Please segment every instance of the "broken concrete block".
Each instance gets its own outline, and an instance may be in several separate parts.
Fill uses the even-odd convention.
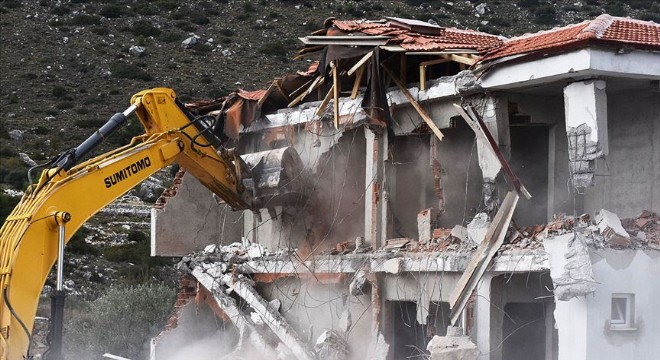
[[[352,326],[352,317],[350,311],[349,312],[347,308],[346,310],[344,310],[339,320],[339,326],[340,330],[344,332],[344,334],[348,334]]]
[[[455,238],[459,240],[462,242],[466,241],[468,238],[468,233],[466,228],[460,225],[456,225],[451,231],[450,235]]]
[[[578,233],[575,233],[572,240],[569,241],[566,252],[563,256],[566,262],[563,273],[558,277],[551,272],[551,276],[554,286],[554,294],[557,299],[561,301],[566,301],[579,296],[585,296],[594,292],[596,283],[594,278],[591,261],[584,237]]]
[[[428,243],[432,239],[433,231],[437,226],[441,213],[437,209],[433,208],[427,208],[429,209],[424,209],[419,212],[417,218],[418,230],[419,242],[423,244]]]
[[[278,299],[272,299],[268,304],[269,308],[273,311],[278,313],[281,307],[281,301]]]
[[[401,270],[402,266],[402,259],[400,258],[395,258],[387,260],[383,265],[383,268],[386,273],[394,274],[398,274]]]
[[[467,234],[469,239],[475,243],[480,244],[483,240],[487,232],[490,225],[490,221],[486,213],[478,213],[474,218],[467,226]]]
[[[369,350],[367,359],[374,360],[385,360],[388,358],[389,350],[389,344],[386,342],[382,333],[378,332],[372,339],[369,346]]]
[[[321,334],[317,340],[314,348],[317,354],[319,359],[330,360],[344,360],[348,359],[349,351],[349,346],[347,342],[341,334],[334,330],[326,330]]]
[[[211,245],[207,245],[204,249],[204,252],[208,254],[213,253],[216,251],[217,246],[214,244],[209,244]]]
[[[354,296],[363,295],[365,290],[366,282],[366,273],[362,270],[360,270],[355,273],[352,281],[349,286],[349,293]]]
[[[267,251],[262,245],[255,243],[253,243],[249,245],[247,249],[247,253],[250,258],[259,258],[263,256],[267,255]]]
[[[462,335],[461,328],[449,326],[446,336],[434,336],[428,344],[427,349],[430,353],[430,360],[477,360],[478,352],[476,345],[466,336]]]
[[[605,209],[601,209],[595,216],[594,219],[598,227],[600,232],[608,241],[615,235],[628,239],[630,236],[623,227],[621,221],[617,215]]]

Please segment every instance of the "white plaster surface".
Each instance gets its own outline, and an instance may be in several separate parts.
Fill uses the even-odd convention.
[[[555,320],[558,331],[558,360],[586,360],[591,358],[587,356],[587,338],[588,334],[587,311],[587,300],[582,296],[566,301],[556,301],[556,307],[554,313]],[[559,277],[564,273],[564,268],[567,262],[565,255],[568,251],[568,245],[573,236],[571,232],[544,241],[544,247],[549,256],[550,270],[552,278]]]
[[[564,104],[565,110],[566,128],[577,128],[584,123],[592,129],[589,139],[594,143],[598,143],[606,155],[608,142],[607,131],[607,107],[606,84],[603,80],[588,80],[571,83],[564,88]]]
[[[602,249],[591,253],[592,265],[597,285],[595,295],[587,297],[587,319],[588,323],[587,344],[587,359],[617,359],[638,360],[657,359],[660,353],[660,309],[657,302],[660,297],[660,282],[658,278],[660,271],[660,251],[624,250]],[[634,330],[611,330],[609,324],[611,313],[611,297],[612,293],[635,293],[634,316]]]

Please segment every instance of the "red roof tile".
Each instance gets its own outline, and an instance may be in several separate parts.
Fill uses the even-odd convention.
[[[513,55],[525,54],[544,50],[548,52],[560,50],[569,45],[575,45],[592,41],[604,41],[660,48],[660,25],[655,23],[625,18],[615,17],[605,14],[591,20],[580,23],[533,34],[528,34],[505,41],[502,45],[489,51],[480,60],[481,62]]]
[[[461,30],[453,28],[437,28],[443,30],[433,34],[424,34],[407,29],[399,25],[394,21],[338,20],[333,20],[333,25],[338,29],[345,32],[360,32],[367,35],[382,36],[389,36],[393,38],[388,41],[388,44],[398,44],[403,48],[410,51],[439,51],[449,49],[472,49],[480,51],[485,51],[498,45],[502,44],[502,39],[498,36],[471,30]],[[406,19],[398,19],[399,23]],[[420,26],[413,23],[412,26]]]

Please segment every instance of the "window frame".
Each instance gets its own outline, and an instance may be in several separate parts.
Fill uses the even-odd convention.
[[[635,330],[634,324],[635,312],[635,294],[631,293],[612,293],[610,305],[610,328],[613,330]],[[616,319],[612,317],[612,313],[614,312],[615,308],[615,299],[621,299],[625,300],[623,304],[624,308],[617,311],[624,317],[621,319]]]

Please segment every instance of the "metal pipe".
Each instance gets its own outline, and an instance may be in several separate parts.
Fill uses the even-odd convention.
[[[65,232],[65,228],[64,224],[59,224],[59,233],[58,252],[57,267],[56,290],[61,292],[63,289],[63,270],[64,254]]]

